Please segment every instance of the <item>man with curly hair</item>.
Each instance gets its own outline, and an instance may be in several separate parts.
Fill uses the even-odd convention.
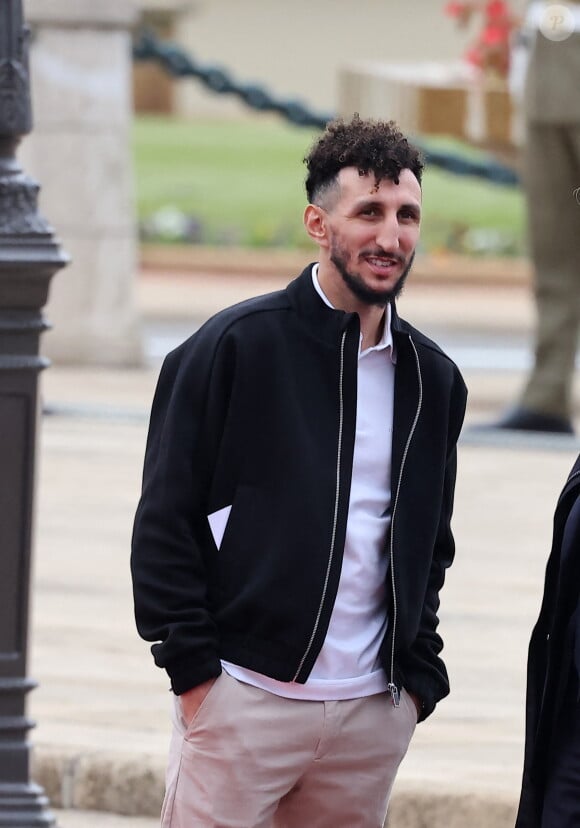
[[[424,720],[449,690],[438,627],[439,593],[455,550],[450,526],[456,470],[456,444],[464,416],[466,390],[456,365],[430,340],[398,316],[394,302],[410,270],[420,234],[423,159],[393,123],[354,119],[330,123],[307,157],[305,228],[320,254],[286,289],[222,310],[164,360],[153,404],[141,496],[133,532],[132,565],[137,626],[170,678],[173,695],[173,727],[162,816],[163,828],[217,827],[224,828],[377,828],[382,827],[393,782],[418,720]]]

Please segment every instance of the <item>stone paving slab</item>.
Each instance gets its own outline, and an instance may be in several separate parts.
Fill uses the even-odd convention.
[[[387,828],[509,828],[513,827],[515,810],[513,803],[497,798],[493,801],[485,800],[473,795],[448,797],[444,796],[425,797],[421,792],[407,791],[393,795],[389,816],[385,824]],[[58,822],[58,828],[159,828],[159,819],[130,816],[123,816],[104,812],[80,810],[57,810],[52,811]]]
[[[42,378],[42,397],[49,413],[42,418],[32,613],[30,673],[40,685],[29,697],[29,711],[39,724],[31,736],[35,746],[35,775],[57,807],[64,807],[61,827],[148,828],[151,822],[106,822],[114,817],[81,814],[81,810],[114,811],[153,817],[158,813],[163,787],[163,771],[169,735],[168,679],[154,666],[146,644],[138,639],[134,628],[128,561],[132,518],[138,495],[149,407],[157,368],[126,371],[51,367]],[[580,440],[481,436],[471,429],[505,395],[510,395],[522,376],[497,377],[496,372],[478,372],[466,377],[471,390],[466,431],[461,443],[454,524],[458,553],[442,594],[441,629],[446,644],[444,653],[452,681],[452,694],[418,730],[399,774],[391,816],[392,828],[510,827],[521,773],[525,663],[528,638],[538,610],[556,496],[580,448]],[[172,280],[155,285],[156,296],[166,298],[168,318],[199,317],[224,294],[218,291],[202,301]],[[416,286],[414,303],[440,328],[462,319],[466,299],[450,289],[440,291],[433,305]],[[481,329],[495,337],[494,295],[475,300]],[[160,309],[150,298],[143,305],[149,317]]]
[[[226,273],[245,278],[254,275],[277,276],[285,279],[288,274],[299,273],[306,263],[313,260],[317,254],[316,245],[308,243],[304,249],[219,247],[199,245],[163,245],[148,242],[140,245],[140,266],[143,271],[163,271],[169,273],[194,273],[205,272],[215,274],[221,277]],[[424,283],[434,282],[448,286],[465,283],[470,285],[483,284],[521,285],[529,289],[532,279],[532,270],[529,260],[524,257],[466,256],[444,251],[431,254],[418,252],[413,268],[413,278],[415,282]]]
[[[169,696],[166,676],[154,667],[146,645],[137,638],[133,623],[128,558],[132,516],[138,495],[146,425],[146,408],[141,419],[56,415],[43,418],[33,608],[31,674],[41,683],[30,699],[30,709],[39,726],[33,734],[42,782],[56,804],[156,814],[162,792],[163,765],[169,736]],[[519,447],[478,443],[466,436],[461,446],[454,526],[458,552],[442,596],[441,629],[446,643],[445,656],[452,679],[452,695],[418,731],[400,773],[401,785],[420,782],[425,789],[514,797],[519,783],[522,749],[525,650],[539,603],[544,566],[550,538],[552,506],[579,447],[572,440],[549,448],[531,441]],[[152,378],[148,375],[126,375],[126,387],[134,384],[139,400],[148,398]],[[61,368],[44,378],[47,397],[52,400],[51,385],[67,384]],[[104,374],[85,374],[91,397],[100,383],[107,388]]]
[[[394,792],[385,828],[512,828],[515,818],[515,807],[513,803],[498,796],[491,801],[471,794],[455,796],[436,795],[430,796],[421,791]],[[96,811],[76,810],[57,810],[52,811],[58,822],[58,828],[159,828],[159,819],[130,816],[125,816]]]
[[[53,814],[57,821],[58,828],[159,828],[159,819],[140,817],[131,817],[95,811],[65,810],[53,810]]]
[[[434,329],[449,328],[462,331],[519,332],[530,333],[533,325],[534,309],[531,294],[526,284],[516,281],[491,281],[488,285],[479,278],[471,284],[467,278],[446,284],[439,278],[426,279],[414,283],[415,274],[414,270],[399,301],[399,312],[427,331]],[[191,272],[151,269],[142,272],[138,285],[138,300],[145,317],[170,320],[203,319],[220,309],[236,302],[271,291],[284,288],[300,271],[288,271],[276,274],[260,273],[218,273],[202,269]]]

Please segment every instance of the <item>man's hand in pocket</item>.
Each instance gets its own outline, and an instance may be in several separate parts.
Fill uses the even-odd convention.
[[[216,678],[212,678],[199,685],[194,687],[180,695],[180,701],[182,714],[184,721],[188,724],[192,721],[203,701],[216,680]]]

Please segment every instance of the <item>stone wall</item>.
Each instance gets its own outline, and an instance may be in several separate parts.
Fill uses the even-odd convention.
[[[43,340],[43,351],[57,362],[120,365],[137,364],[141,359],[141,343],[134,297],[136,262],[136,230],[130,138],[132,116],[131,83],[131,28],[138,20],[138,8],[129,0],[28,0],[23,11],[32,31],[30,64],[34,128],[32,134],[24,139],[18,152],[21,165],[41,184],[40,209],[54,226],[64,248],[72,259],[71,264],[54,278],[46,314],[54,327]]]

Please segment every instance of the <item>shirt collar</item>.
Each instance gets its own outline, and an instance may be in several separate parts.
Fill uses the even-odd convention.
[[[386,349],[390,349],[389,355],[393,363],[396,363],[396,357],[391,329],[391,305],[387,304],[385,311],[383,330],[380,340],[376,345],[365,349],[365,353],[375,350],[377,351]],[[315,263],[312,268],[312,281],[315,289],[325,304],[330,308],[335,309],[325,294],[319,282],[318,275],[319,263]],[[362,333],[359,338],[362,342]],[[360,343],[359,345],[359,356],[360,354]]]

